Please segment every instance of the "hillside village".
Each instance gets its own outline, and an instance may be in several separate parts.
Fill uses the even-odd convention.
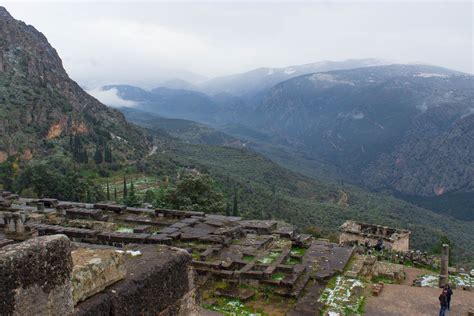
[[[25,311],[35,314],[90,315],[119,315],[142,314],[171,315],[380,315],[381,308],[387,312],[401,308],[394,296],[404,292],[410,293],[404,302],[408,305],[419,297],[432,295],[417,315],[429,315],[437,309],[437,287],[448,281],[455,290],[453,308],[462,316],[472,312],[474,297],[474,278],[470,272],[447,267],[449,252],[446,246],[440,258],[409,249],[409,231],[350,221],[341,226],[339,244],[303,234],[287,223],[270,220],[249,220],[238,217],[208,214],[201,212],[153,208],[138,208],[106,202],[92,204],[61,201],[54,199],[25,199],[5,191],[1,197],[0,226],[0,266],[7,276],[6,288],[0,293],[0,314],[20,314]]]

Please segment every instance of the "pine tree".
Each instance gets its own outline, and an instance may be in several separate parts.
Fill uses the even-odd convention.
[[[235,216],[239,216],[238,204],[237,197],[237,192],[235,189],[234,194],[234,199],[233,210],[232,215]]]

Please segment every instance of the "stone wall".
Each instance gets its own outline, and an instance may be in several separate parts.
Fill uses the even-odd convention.
[[[127,273],[126,278],[112,285],[105,290],[77,305],[75,311],[75,315],[177,315],[198,315],[199,308],[198,299],[193,282],[193,270],[191,266],[191,257],[185,250],[163,246],[150,245],[140,247],[139,251],[143,254],[133,258],[129,258],[126,262]]]
[[[0,315],[70,315],[73,310],[71,279],[72,264],[70,240],[62,234],[35,238],[21,243],[6,246],[0,249],[0,274],[1,278],[0,295]]]

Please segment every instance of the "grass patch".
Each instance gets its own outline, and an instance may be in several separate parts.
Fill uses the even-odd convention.
[[[284,273],[280,272],[276,273],[272,275],[272,280],[279,281],[283,280],[286,276]]]
[[[305,254],[306,250],[306,248],[298,247],[292,247],[290,254],[296,256],[303,256]]]
[[[249,262],[253,261],[255,257],[256,256],[250,255],[244,255],[243,258],[244,261]]]
[[[206,304],[203,305],[204,308],[221,313],[225,315],[238,316],[269,316],[261,310],[255,310],[249,307],[244,304],[239,300],[233,299],[221,299],[217,301],[217,303],[212,305]]]

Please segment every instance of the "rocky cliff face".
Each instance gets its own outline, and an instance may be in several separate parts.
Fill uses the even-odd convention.
[[[99,142],[106,142],[115,149],[117,159],[132,159],[139,156],[146,151],[148,146],[139,130],[126,122],[122,114],[102,104],[82,90],[77,83],[69,78],[56,51],[48,42],[45,36],[33,27],[15,19],[4,8],[0,6],[0,159],[2,160],[11,155],[17,155],[26,160],[52,153],[56,149],[65,146],[70,136],[79,135],[87,147],[92,147]]]
[[[383,155],[370,167],[366,169],[364,178],[369,185],[376,187],[391,187],[398,191],[413,195],[432,196],[439,196],[446,193],[460,190],[474,191],[474,115],[471,114],[457,121],[446,131],[434,136],[416,137],[415,131],[411,131],[409,139],[394,149],[391,153]]]

